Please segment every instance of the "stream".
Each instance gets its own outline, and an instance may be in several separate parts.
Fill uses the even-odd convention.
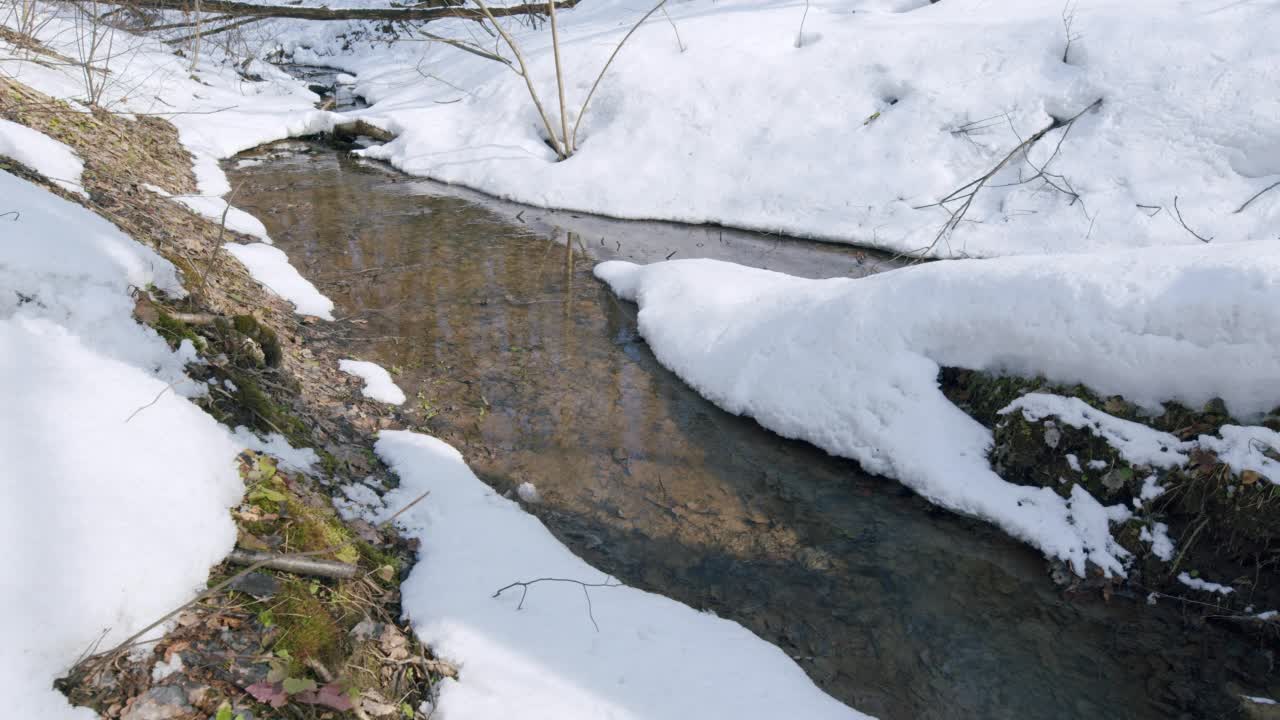
[[[636,331],[636,306],[618,300],[590,274],[599,260],[713,257],[808,277],[860,276],[889,267],[887,260],[850,248],[706,227],[616,221],[511,205],[436,183],[414,179],[317,142],[291,141],[259,149],[227,164],[238,205],[259,217],[297,268],[336,302],[338,322],[317,331],[347,354],[391,368],[408,396],[404,421],[456,446],[479,476],[503,494],[525,481],[536,484],[542,503],[529,507],[573,551],[616,579],[737,621],[792,656],[822,689],[859,710],[885,718],[1147,718],[1207,715],[1226,706],[1224,656],[1245,652],[1219,633],[1191,629],[1173,606],[1149,608],[1139,599],[1065,593],[1050,581],[1042,556],[982,523],[939,511],[891,480],[867,475],[856,464],[772,434],[749,420],[720,411],[658,363]]]

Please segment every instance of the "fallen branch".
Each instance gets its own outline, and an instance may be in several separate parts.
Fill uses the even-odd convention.
[[[243,17],[232,22],[213,28],[199,31],[181,37],[165,40],[166,43],[173,44],[182,44],[194,40],[231,30],[252,23],[262,21],[266,17],[256,16]]]
[[[392,20],[427,21],[446,18],[457,18],[483,20],[491,16],[500,17],[530,15],[544,15],[547,11],[547,4],[542,2],[496,7],[486,13],[459,6],[463,3],[453,0],[430,0],[410,8],[333,8],[280,5],[259,5],[229,0],[201,0],[201,12],[240,17],[279,18],[330,21],[353,20]],[[190,0],[130,0],[129,4],[136,8],[190,11]],[[568,9],[576,6],[579,0],[561,0],[555,4],[557,9]],[[95,0],[72,0],[77,4],[90,4]]]
[[[1055,120],[1020,142],[984,174],[953,191],[937,202],[919,206],[912,209],[941,207],[950,215],[929,245],[911,253],[901,253],[893,259],[912,254],[920,256],[929,252],[940,242],[951,235],[965,218],[979,192],[1003,169],[1015,158],[1030,151],[1033,146],[1052,131],[1065,128],[1062,137],[1048,160],[1039,167],[1027,161],[1038,171],[1036,175],[1013,184],[1023,184],[1038,178],[1048,178],[1044,169],[1056,156],[1067,133],[1075,122],[1086,113],[1100,106],[1104,100],[1099,98],[1074,115],[1064,120]],[[1046,179],[1051,186],[1078,199],[1079,195],[1073,191],[1064,190]],[[960,202],[954,210],[947,204]]]
[[[358,571],[358,566],[336,561],[306,559],[287,554],[276,554],[233,550],[226,560],[237,565],[249,565],[296,574],[342,579],[354,578]]]
[[[177,607],[130,636],[110,650],[97,656],[94,660],[99,668],[110,661],[120,653],[130,647],[145,635],[188,608],[222,591],[249,574],[266,566],[269,561],[265,560],[250,565],[243,570],[215,585],[201,592],[187,602]],[[315,557],[340,551],[355,542],[355,536],[329,547],[319,550],[290,554],[286,556],[272,556],[272,560],[278,560],[283,558],[298,559]],[[395,513],[378,524],[379,529],[386,527],[430,494],[429,489],[404,506]]]

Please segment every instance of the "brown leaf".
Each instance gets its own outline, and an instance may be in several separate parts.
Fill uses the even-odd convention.
[[[1240,475],[1242,485],[1253,485],[1260,481],[1262,478],[1261,474],[1252,470],[1243,470]]]

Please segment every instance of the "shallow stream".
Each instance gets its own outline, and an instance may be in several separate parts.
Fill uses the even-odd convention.
[[[1179,716],[1174,707],[1222,708],[1224,672],[1215,656],[1236,651],[1232,643],[1187,630],[1177,612],[1128,599],[1065,594],[1050,582],[1043,557],[983,524],[938,511],[891,480],[866,475],[856,464],[777,436],[713,406],[657,363],[636,330],[634,305],[616,300],[590,273],[596,261],[618,257],[646,263],[670,257],[714,257],[809,277],[858,276],[886,267],[882,259],[848,248],[711,228],[613,221],[508,205],[431,182],[416,180],[317,143],[293,141],[260,150],[229,166],[238,204],[259,217],[296,266],[336,302],[339,321],[325,331],[348,355],[391,367],[408,395],[406,421],[455,445],[484,480],[503,493],[528,480],[543,497],[534,511],[574,551],[619,580],[734,619],[785,650],[829,693],[860,710],[886,718],[1149,718]]]

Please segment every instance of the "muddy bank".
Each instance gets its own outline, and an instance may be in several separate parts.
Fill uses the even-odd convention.
[[[795,657],[821,687],[856,708],[888,718],[1229,716],[1237,711],[1236,687],[1258,688],[1252,668],[1270,663],[1266,650],[1178,605],[1145,606],[1145,597],[1089,589],[1059,590],[1047,578],[1043,558],[982,524],[948,515],[883,480],[801,443],[788,442],[715,408],[658,365],[635,331],[635,307],[618,301],[589,276],[595,261],[616,257],[644,262],[673,257],[711,256],[812,277],[855,276],[876,270],[878,261],[854,250],[712,229],[615,222],[503,205],[431,183],[415,181],[313,144],[292,143],[246,157],[232,174],[243,186],[240,204],[261,218],[297,267],[337,303],[340,322],[324,329],[318,348],[382,363],[411,397],[401,416],[408,426],[439,436],[459,448],[479,475],[504,493],[524,481],[536,484],[543,502],[530,508],[577,553],[623,581],[735,619]]]

